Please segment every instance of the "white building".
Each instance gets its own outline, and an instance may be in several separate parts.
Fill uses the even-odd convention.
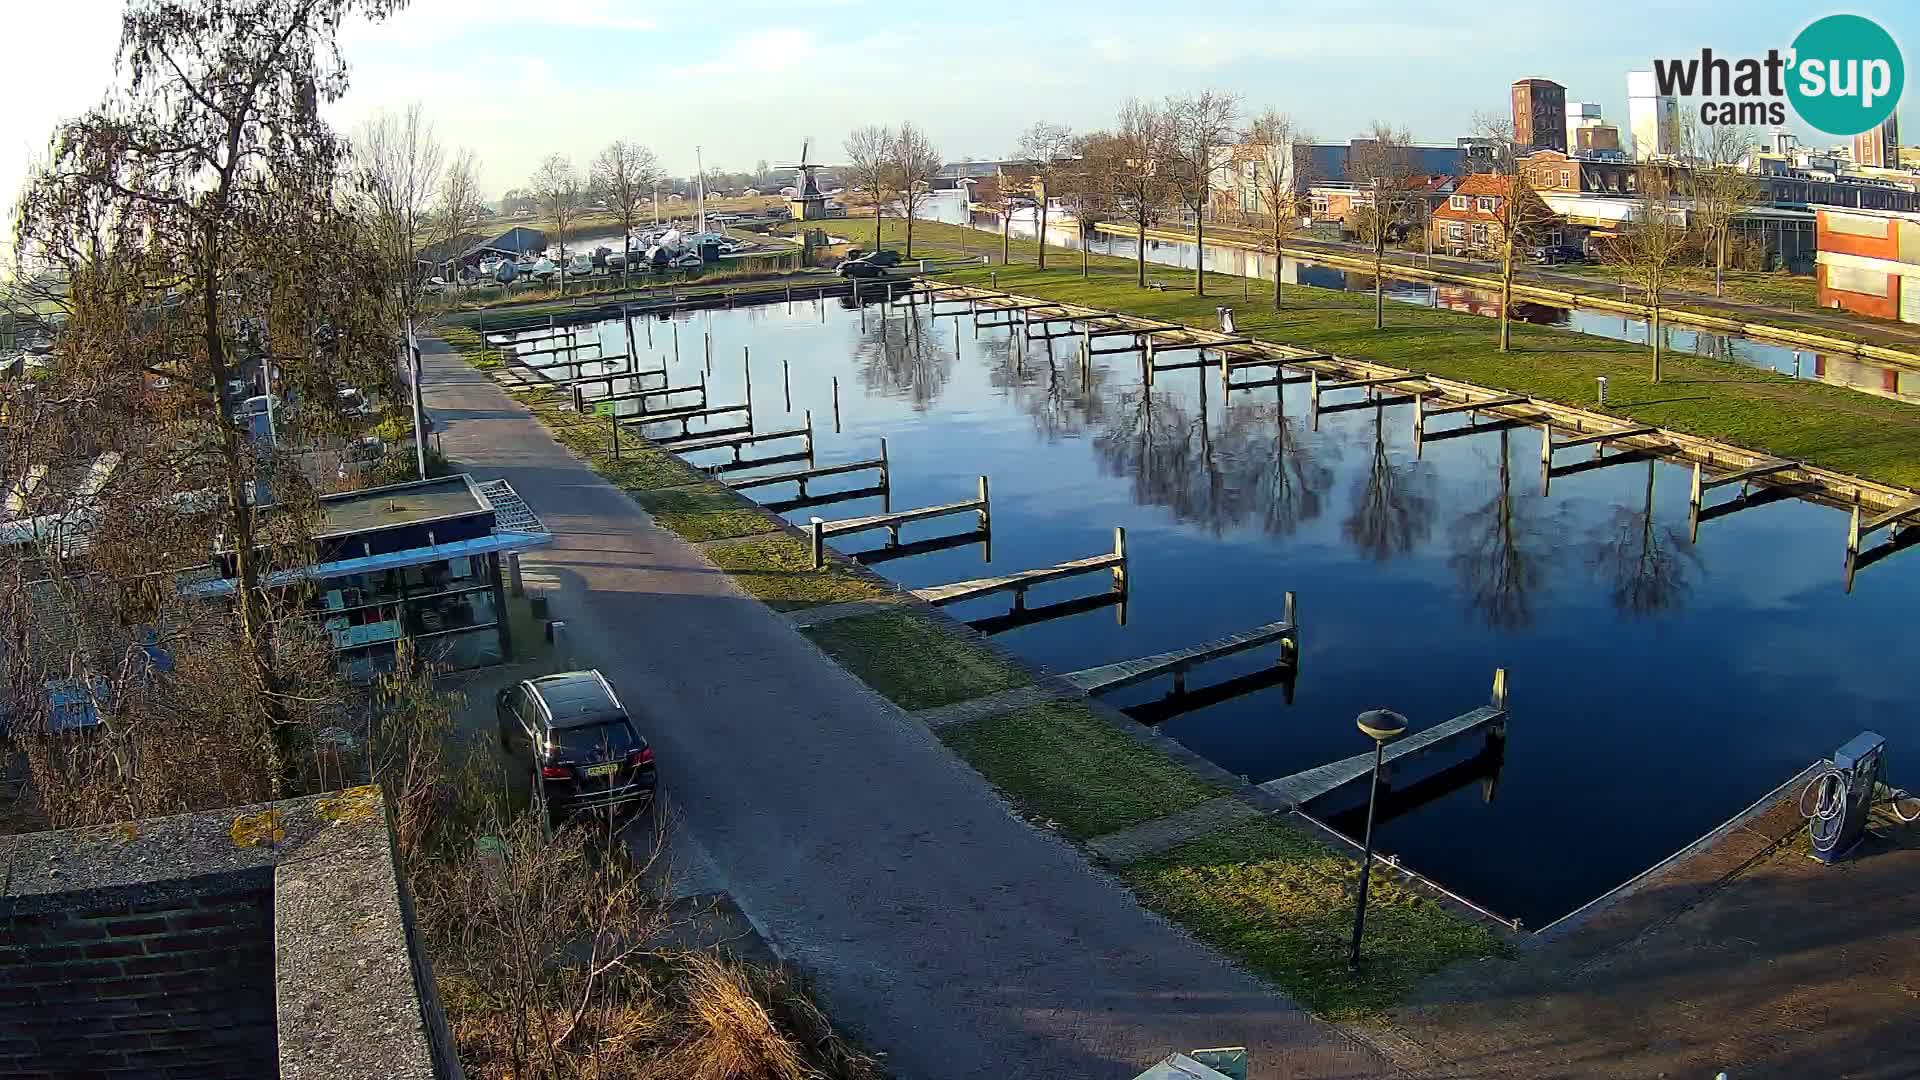
[[[1578,133],[1581,128],[1602,126],[1603,122],[1600,104],[1590,102],[1568,101],[1566,107],[1567,153],[1576,153],[1580,143]]]
[[[1654,158],[1675,156],[1678,152],[1679,108],[1677,98],[1670,95],[1660,95],[1654,73],[1650,71],[1635,71],[1627,73],[1629,123],[1634,159],[1644,161]]]

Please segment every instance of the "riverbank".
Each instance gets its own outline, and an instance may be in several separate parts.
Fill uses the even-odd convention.
[[[806,543],[780,518],[632,435],[624,437],[620,459],[612,458],[610,419],[574,414],[560,395],[543,388],[517,387],[511,391],[573,452],[654,514],[656,523],[692,542],[745,592],[789,616],[820,649],[937,736],[997,787],[1026,821],[1075,843],[1093,859],[1099,839],[1208,809],[1207,828],[1175,835],[1171,846],[1104,863],[1148,904],[1273,981],[1320,1017],[1369,1021],[1428,976],[1458,960],[1506,953],[1497,933],[1390,874],[1377,878],[1369,912],[1371,964],[1358,980],[1346,973],[1340,928],[1350,924],[1353,862],[1283,816],[1264,816],[1247,800],[1244,783],[1012,657],[853,562],[836,557],[814,570]],[[477,367],[498,372],[500,362],[471,329],[455,328],[445,338]]]

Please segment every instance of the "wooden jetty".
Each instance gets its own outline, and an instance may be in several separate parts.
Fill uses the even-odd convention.
[[[1125,589],[1127,559],[1124,528],[1116,527],[1114,550],[1110,553],[1005,575],[957,582],[913,591],[913,595],[937,607],[999,592],[1013,592],[1015,610],[1024,610],[1026,593],[1032,586],[1104,571],[1111,572],[1114,591]]]
[[[814,442],[810,411],[803,426],[782,430],[756,433],[748,432],[673,442],[667,445],[674,454],[681,455],[726,448],[732,452],[732,461],[718,465],[701,467],[714,471],[745,468],[772,463],[776,460],[812,460]],[[747,460],[741,454],[746,447],[797,438],[804,440],[804,452],[775,459]]]
[[[1715,476],[1708,475],[1704,463],[1696,461],[1693,466],[1689,500],[1689,541],[1697,542],[1700,524],[1704,521],[1727,515],[1762,503],[1750,489],[1754,481],[1800,467],[1799,463],[1782,459],[1773,459]],[[1740,493],[1733,499],[1710,508],[1703,505],[1706,492],[1735,484],[1740,484]],[[1792,487],[1777,486],[1765,489],[1760,495],[1775,494],[1776,498],[1764,500],[1772,502],[1800,493]]]
[[[749,403],[711,407],[694,407],[620,417],[617,421],[639,428],[661,424],[678,422],[682,428],[678,436],[644,436],[657,443],[666,443],[676,440],[683,441],[703,437],[752,431],[752,408]],[[696,433],[691,430],[691,421],[710,418],[744,413],[745,426],[721,430],[709,430]]]
[[[705,408],[708,402],[704,382],[682,386],[645,389],[598,396],[591,399],[595,405],[611,405],[628,401],[638,402],[640,411],[632,417],[622,417],[623,420],[631,420],[654,411],[648,408],[648,402],[657,401],[671,402],[674,398],[693,396],[699,404],[680,408]]]
[[[1920,543],[1920,496],[1864,520],[1859,505],[1852,507],[1847,543],[1845,566],[1845,589],[1850,593],[1857,571],[1889,555]],[[1864,539],[1882,530],[1889,530],[1889,540],[1875,548],[1863,551],[1861,546]]]
[[[1281,620],[1186,648],[1071,672],[1063,677],[1090,694],[1104,693],[1170,674],[1175,693],[1184,693],[1186,673],[1196,665],[1277,642],[1280,646],[1279,666],[1297,666],[1298,632],[1294,617],[1295,594],[1288,592],[1285,596],[1284,616]]]
[[[1496,669],[1490,704],[1387,744],[1383,759],[1383,769],[1436,749],[1453,745],[1475,734],[1483,734],[1488,738],[1504,739],[1508,714],[1505,669]],[[1260,784],[1261,790],[1296,809],[1345,785],[1369,776],[1374,768],[1375,752],[1369,751]]]
[[[990,507],[988,478],[983,475],[978,478],[978,498],[970,500],[830,521],[815,517],[810,523],[813,568],[817,569],[824,563],[825,539],[830,536],[850,534],[884,528],[887,532],[889,545],[899,545],[899,528],[910,523],[966,514],[977,515],[979,531],[990,529]]]
[[[1125,627],[1127,620],[1128,592],[1123,588],[1068,599],[1035,606],[1027,606],[1002,613],[969,620],[967,625],[981,633],[991,635],[1027,626],[1113,607],[1117,625]]]
[[[1551,480],[1555,478],[1649,459],[1659,451],[1671,448],[1657,427],[1646,425],[1628,425],[1562,439],[1554,439],[1551,423],[1541,423],[1542,495],[1548,494]],[[1569,465],[1555,466],[1553,462],[1557,452],[1585,446],[1594,446],[1596,456],[1590,460]],[[1622,447],[1623,451],[1606,457],[1606,449],[1610,446]]]
[[[724,480],[729,487],[739,490],[790,483],[795,483],[803,500],[808,496],[807,488],[810,481],[826,477],[843,475],[875,469],[879,475],[878,491],[890,487],[890,472],[886,438],[881,438],[879,456],[874,459],[838,463],[787,472]]]

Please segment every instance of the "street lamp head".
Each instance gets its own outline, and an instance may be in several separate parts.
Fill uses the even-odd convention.
[[[1361,713],[1357,719],[1357,725],[1362,732],[1378,742],[1384,742],[1396,738],[1404,733],[1407,727],[1407,719],[1402,715],[1391,710],[1377,709]]]

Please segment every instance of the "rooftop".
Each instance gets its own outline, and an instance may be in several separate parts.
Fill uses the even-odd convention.
[[[314,531],[317,537],[336,536],[401,525],[412,524],[476,513],[488,509],[483,497],[463,473],[452,476],[350,492],[323,498],[321,504],[322,516]]]

